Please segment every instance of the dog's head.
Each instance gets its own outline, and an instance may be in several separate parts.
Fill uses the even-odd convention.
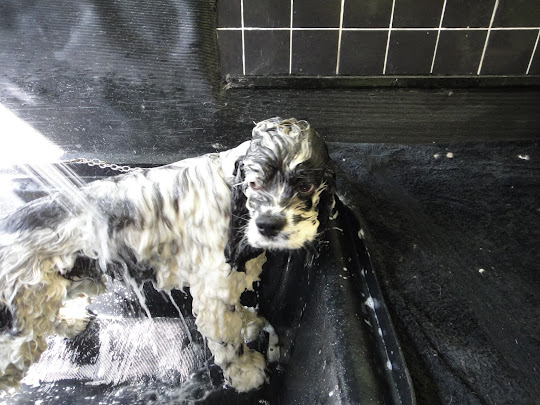
[[[229,236],[229,244],[235,244],[227,254],[234,263],[234,255],[241,255],[242,248],[250,251],[262,249],[279,250],[299,249],[315,239],[320,225],[328,219],[334,203],[335,177],[325,143],[306,121],[291,119],[272,118],[258,123],[254,129],[251,143],[245,156],[237,161],[235,183],[233,190],[231,229]]]

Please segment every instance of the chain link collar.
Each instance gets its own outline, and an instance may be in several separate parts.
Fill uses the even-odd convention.
[[[112,163],[108,163],[99,159],[76,158],[63,162],[66,163],[77,164],[91,166],[97,166],[103,169],[109,169],[120,172],[125,173],[131,172],[140,169],[136,167],[135,168],[125,165],[119,165]]]

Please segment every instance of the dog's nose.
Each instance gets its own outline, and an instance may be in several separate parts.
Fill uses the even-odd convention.
[[[286,219],[284,216],[268,215],[261,215],[255,221],[258,229],[261,234],[268,237],[273,237],[277,235],[284,227],[286,223]]]

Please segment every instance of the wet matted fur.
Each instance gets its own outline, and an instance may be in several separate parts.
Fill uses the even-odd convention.
[[[278,339],[270,325],[252,309],[240,305],[240,295],[257,281],[265,261],[265,250],[287,250],[303,248],[314,240],[333,207],[334,177],[325,143],[306,121],[273,118],[258,123],[254,129],[252,139],[231,150],[185,160],[159,168],[145,169],[94,182],[81,188],[76,195],[56,194],[33,201],[0,220],[0,387],[16,386],[32,363],[37,361],[46,347],[45,335],[55,333],[71,337],[83,331],[89,319],[86,310],[73,311],[74,298],[87,300],[105,290],[105,276],[120,272],[126,279],[151,280],[157,290],[169,290],[189,286],[193,299],[193,312],[199,332],[206,337],[215,362],[222,368],[226,381],[238,391],[248,391],[262,385],[266,379],[266,361],[261,353],[249,349],[245,344],[257,337],[262,327],[270,333],[268,361],[279,361]],[[74,263],[89,260],[96,264],[82,271]]]

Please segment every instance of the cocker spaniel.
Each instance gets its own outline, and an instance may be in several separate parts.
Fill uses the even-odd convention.
[[[262,354],[247,347],[246,342],[254,340],[262,329],[269,333],[268,362],[279,361],[278,338],[271,325],[251,308],[240,305],[240,296],[246,290],[252,290],[265,262],[265,250],[286,250],[303,248],[314,240],[333,208],[334,175],[325,143],[306,121],[273,118],[256,124],[251,140],[227,151],[184,160],[162,167],[139,170],[87,184],[74,195],[59,193],[33,201],[0,220],[0,387],[17,386],[32,363],[37,361],[46,347],[46,335],[54,333],[72,337],[83,331],[90,319],[87,311],[70,311],[72,298],[92,297],[104,291],[106,276],[121,273],[125,279],[151,280],[156,289],[169,291],[189,286],[193,301],[193,312],[199,332],[208,339],[208,345],[228,384],[241,392],[259,388],[266,380],[266,361]],[[91,261],[93,266],[75,266],[79,260]]]

